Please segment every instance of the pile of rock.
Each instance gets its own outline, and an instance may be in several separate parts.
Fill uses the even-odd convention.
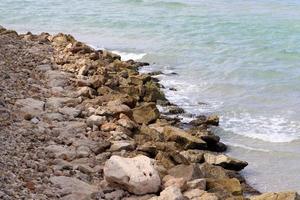
[[[27,151],[25,160],[21,158],[14,166],[22,169],[18,172],[12,168],[1,168],[1,173],[5,170],[10,172],[3,175],[1,199],[17,198],[50,199],[117,199],[138,200],[149,199],[153,200],[208,199],[246,199],[244,194],[259,194],[252,189],[238,172],[247,166],[247,162],[232,158],[222,153],[227,147],[210,131],[209,126],[218,126],[218,117],[214,116],[207,117],[201,116],[191,124],[189,129],[181,129],[181,123],[160,113],[157,108],[157,103],[170,105],[161,90],[157,80],[146,74],[139,74],[138,69],[148,64],[131,61],[121,61],[119,56],[107,51],[94,49],[76,40],[70,35],[60,34],[52,36],[46,33],[35,35],[29,33],[21,35],[3,28],[0,32],[0,42],[9,40],[13,42],[0,46],[0,51],[7,54],[15,49],[10,46],[17,43],[23,48],[18,48],[25,58],[32,59],[31,67],[27,69],[32,75],[24,82],[31,87],[36,87],[39,82],[39,88],[31,92],[23,91],[24,95],[15,99],[6,97],[3,101],[11,105],[6,108],[17,117],[2,129],[16,136],[9,140],[20,151]],[[250,198],[257,199],[298,199],[297,193],[274,193]],[[22,131],[22,139],[28,143],[17,147],[17,129]],[[13,176],[20,186],[14,187],[15,183],[5,182]],[[44,58],[41,62],[37,62],[33,55]],[[3,58],[7,66],[13,67],[7,58]],[[4,147],[9,145],[7,141],[1,140]],[[183,112],[181,110],[173,110],[171,114]],[[20,92],[23,87],[17,87],[16,92]],[[9,78],[2,84],[9,85]],[[13,93],[14,89],[10,87],[9,91]],[[1,154],[5,159],[8,154]],[[14,188],[12,192],[9,187]]]

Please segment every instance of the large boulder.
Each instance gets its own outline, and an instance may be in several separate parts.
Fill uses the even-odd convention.
[[[247,162],[243,161],[233,158],[230,157],[223,154],[219,154],[205,153],[204,156],[205,162],[207,162],[207,163],[219,166],[221,166],[226,169],[239,171],[246,167],[248,164]]]
[[[167,141],[173,141],[179,144],[185,149],[206,149],[207,147],[207,143],[200,138],[193,136],[190,134],[181,129],[171,126],[165,126],[163,132]]]
[[[281,192],[277,193],[267,193],[260,195],[251,197],[250,200],[300,200],[300,196],[295,192]]]
[[[148,124],[155,121],[159,116],[159,111],[157,108],[155,103],[146,103],[138,107],[133,109],[133,118],[137,123],[142,124]]]
[[[140,155],[133,158],[125,158],[118,156],[113,156],[105,163],[104,172],[104,176],[107,182],[112,185],[115,185],[128,191],[132,193],[142,195],[140,194],[154,193],[158,192],[160,188],[161,184],[161,180],[157,171],[154,167],[154,160],[142,155]]]

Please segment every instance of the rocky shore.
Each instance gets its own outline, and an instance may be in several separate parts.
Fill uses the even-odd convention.
[[[177,114],[184,111],[170,103],[161,91],[159,82],[149,74],[140,74],[138,69],[149,64],[130,60],[125,62],[121,60],[120,56],[104,50],[96,50],[76,40],[70,35],[63,34],[51,35],[47,33],[36,35],[29,33],[20,35],[13,31],[0,27],[0,121],[0,199],[68,199],[148,200],[183,200],[187,199],[200,200],[244,199],[259,200],[300,200],[296,192],[286,192],[261,194],[249,186],[244,178],[238,173],[249,163],[224,155],[227,146],[221,142],[219,137],[209,130],[211,126],[218,126],[218,116],[200,116],[190,124],[182,124],[177,118],[171,118],[169,114]],[[160,114],[157,105],[165,106],[169,112]]]

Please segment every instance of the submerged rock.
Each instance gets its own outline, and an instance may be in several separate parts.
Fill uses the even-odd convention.
[[[107,182],[112,185],[115,185],[128,191],[132,193],[142,195],[140,194],[155,193],[160,189],[161,184],[161,180],[158,173],[154,167],[154,160],[142,155],[140,155],[133,158],[125,158],[118,156],[113,156],[105,163],[104,172],[104,176]]]

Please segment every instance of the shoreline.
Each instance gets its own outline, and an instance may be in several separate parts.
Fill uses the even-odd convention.
[[[35,35],[29,33],[19,35],[15,32],[0,27],[0,40],[3,44],[2,50],[3,56],[3,68],[8,67],[8,77],[2,80],[5,87],[20,81],[25,83],[15,88],[5,88],[7,93],[1,99],[3,103],[1,117],[10,112],[10,117],[2,130],[11,133],[15,126],[23,129],[22,140],[39,140],[30,144],[29,153],[28,161],[14,159],[17,163],[16,167],[25,168],[16,172],[4,164],[1,174],[7,179],[14,173],[22,188],[6,190],[13,185],[2,183],[3,192],[0,196],[8,199],[15,197],[13,192],[19,197],[54,198],[66,198],[75,199],[84,198],[101,199],[110,197],[128,199],[163,199],[165,194],[192,199],[244,199],[251,195],[250,199],[263,199],[271,195],[272,199],[285,196],[295,199],[299,198],[296,193],[273,193],[254,197],[260,193],[250,187],[239,173],[248,163],[230,157],[222,153],[227,147],[209,130],[209,126],[218,126],[219,120],[217,116],[200,116],[184,129],[180,129],[183,124],[177,119],[173,119],[159,112],[157,108],[158,104],[170,107],[173,114],[184,112],[179,107],[170,103],[161,91],[158,80],[146,74],[140,74],[138,69],[149,64],[132,61],[120,61],[120,56],[107,51],[95,50],[83,43],[76,41],[71,35],[59,34],[53,36],[46,33]],[[143,160],[140,164],[151,171],[151,177],[136,179],[138,185],[128,181],[141,173],[139,167],[129,164],[124,157],[138,163]],[[1,139],[2,148],[11,145],[19,148],[15,138],[10,138],[11,142]],[[38,174],[24,178],[22,173],[29,171]],[[17,81],[12,78],[20,73],[27,75]],[[15,74],[10,71],[17,62],[19,71]],[[118,164],[123,173],[117,174],[114,167]],[[49,157],[36,159],[36,152]],[[148,160],[156,163],[154,168],[146,164]],[[15,53],[21,53],[21,60],[15,58]],[[5,159],[12,151],[0,155]],[[24,91],[23,85],[31,86]],[[77,188],[85,188],[80,193]],[[29,130],[34,133],[28,137]],[[137,167],[137,171],[129,172]],[[115,164],[110,166],[112,159]],[[46,180],[41,182],[41,176]],[[130,177],[127,181],[123,177]],[[141,187],[144,183],[148,186]]]

